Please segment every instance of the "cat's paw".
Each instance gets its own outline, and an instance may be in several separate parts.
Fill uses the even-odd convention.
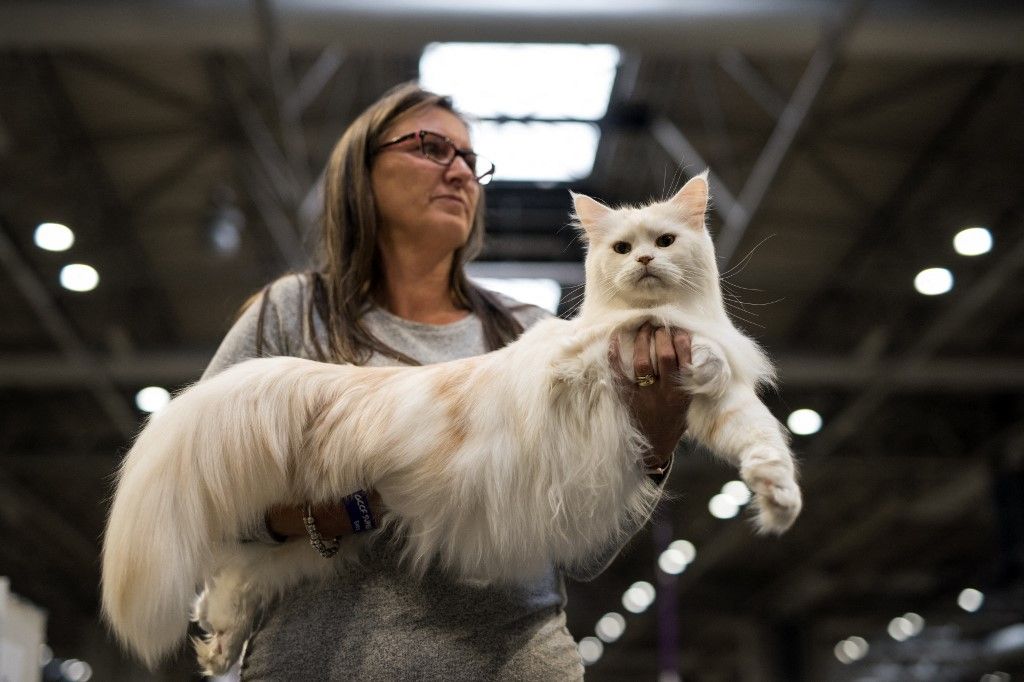
[[[702,340],[693,343],[691,350],[691,365],[681,371],[681,380],[682,386],[688,393],[709,395],[710,397],[717,398],[723,395],[728,387],[731,380],[731,371],[724,354],[716,345],[709,341]]]
[[[214,631],[202,637],[193,637],[192,641],[196,652],[197,661],[203,673],[208,676],[217,676],[226,674],[240,658],[246,638],[240,631],[228,632],[223,631],[219,632]]]
[[[219,577],[201,593],[194,602],[191,617],[206,634],[202,637],[192,638],[198,662],[205,675],[224,675],[239,658],[251,628],[252,605],[247,597],[244,585],[226,576]]]
[[[800,489],[794,477],[791,466],[787,466],[778,461],[759,462],[749,467],[744,467],[740,474],[756,498],[757,515],[756,520],[758,528],[761,532],[780,534],[792,526],[802,508],[802,497]]]

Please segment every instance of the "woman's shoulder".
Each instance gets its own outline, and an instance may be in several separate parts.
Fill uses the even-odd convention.
[[[292,310],[300,308],[302,304],[312,293],[315,282],[316,273],[310,272],[298,272],[283,275],[266,285],[259,296],[260,302],[265,297],[266,303],[280,310]]]

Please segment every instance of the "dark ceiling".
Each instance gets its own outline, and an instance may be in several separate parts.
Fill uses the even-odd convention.
[[[734,473],[700,452],[682,454],[669,484],[676,496],[605,574],[592,583],[569,586],[569,630],[586,637],[634,580],[658,585],[659,602],[642,615],[627,614],[627,630],[587,672],[591,680],[653,679],[672,662],[658,644],[676,631],[682,680],[976,680],[996,670],[1024,676],[1024,638],[998,648],[992,635],[1023,620],[1024,586],[1024,10],[1019,3],[833,2],[607,3],[589,0],[554,9],[540,4],[401,2],[224,2],[10,2],[0,6],[0,569],[17,593],[48,610],[50,644],[58,656],[90,660],[99,679],[150,679],[116,653],[96,619],[99,541],[112,472],[140,421],[133,394],[150,383],[176,388],[196,379],[245,298],[274,276],[305,266],[316,217],[316,181],[332,144],[357,113],[395,83],[415,78],[421,46],[435,40],[611,42],[624,49],[592,176],[571,187],[615,204],[662,196],[687,176],[710,166],[715,207],[710,225],[725,259],[736,322],[767,346],[780,366],[781,385],[767,400],[780,420],[798,406],[818,410],[825,428],[793,442],[801,459],[806,511],[782,539],[757,537],[745,521],[713,519],[706,503]],[[562,282],[567,300],[579,283],[581,250],[567,226],[568,187],[493,183],[487,190],[489,238],[478,272],[546,274]],[[210,249],[207,226],[228,200],[245,215],[241,248],[229,258]],[[675,537],[694,542],[697,558],[677,580],[657,572],[657,549]],[[42,221],[63,221],[77,231],[72,251],[52,254],[32,246],[32,230]],[[987,225],[995,241],[991,253],[968,259],[952,251],[952,235],[967,225]],[[71,260],[93,264],[102,275],[98,289],[78,294],[59,287],[57,270]],[[928,266],[947,267],[956,277],[952,292],[928,298],[913,290],[914,274]],[[890,619],[909,610],[925,616],[925,631],[901,644],[885,635]],[[859,634],[872,645],[865,660],[845,667],[832,654],[837,641]],[[969,585],[986,591],[985,607],[971,615],[956,608],[956,594]],[[159,679],[181,679],[189,664],[183,657]]]

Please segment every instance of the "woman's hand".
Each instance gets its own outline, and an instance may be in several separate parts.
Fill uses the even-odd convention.
[[[618,372],[621,380],[620,391],[637,427],[651,445],[651,449],[644,459],[645,465],[653,469],[664,468],[668,466],[675,448],[687,428],[687,410],[692,398],[673,380],[680,368],[691,365],[691,335],[682,329],[655,328],[647,322],[638,331],[634,342],[633,365],[635,381],[621,372],[618,338],[613,338],[611,347],[612,365]],[[656,365],[652,365],[650,349],[653,335]],[[651,377],[642,382],[643,377]]]
[[[324,539],[330,539],[352,535],[352,525],[345,507],[341,502],[313,506],[312,512],[317,528]],[[298,506],[291,505],[277,505],[266,512],[266,525],[273,535],[284,538],[307,537],[307,532],[303,520],[303,513]],[[370,509],[375,519],[380,519],[383,513],[383,506],[380,496],[374,491],[369,491]]]

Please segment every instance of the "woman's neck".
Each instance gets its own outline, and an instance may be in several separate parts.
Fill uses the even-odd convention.
[[[464,318],[469,313],[465,309],[459,308],[452,299],[449,283],[450,271],[452,264],[452,254],[432,259],[424,258],[423,254],[397,252],[390,249],[381,249],[383,276],[380,287],[375,296],[380,305],[398,317],[416,322],[432,324],[448,324]]]

